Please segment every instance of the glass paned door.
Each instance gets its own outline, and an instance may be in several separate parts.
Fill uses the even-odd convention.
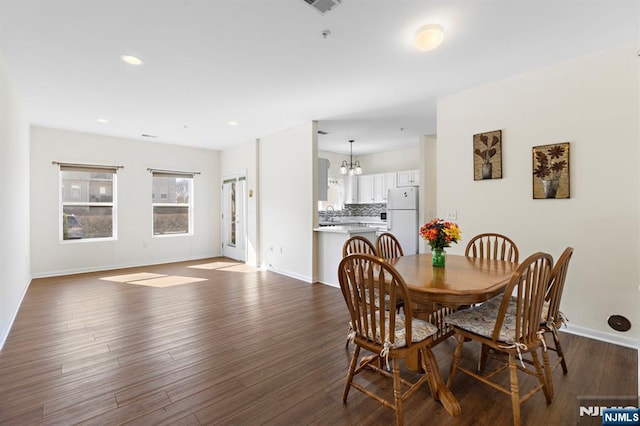
[[[245,246],[245,220],[246,180],[244,176],[223,178],[223,213],[222,217],[223,235],[223,255],[237,260],[246,261]]]

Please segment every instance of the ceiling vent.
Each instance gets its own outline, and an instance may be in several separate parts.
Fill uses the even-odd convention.
[[[321,13],[324,14],[335,6],[341,3],[342,0],[303,0]]]

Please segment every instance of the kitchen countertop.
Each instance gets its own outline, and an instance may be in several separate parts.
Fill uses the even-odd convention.
[[[333,225],[331,226],[325,226],[314,228],[314,231],[318,232],[337,233],[341,233],[345,234],[369,232],[376,233],[376,228],[363,225]],[[333,222],[334,224],[337,222]]]
[[[340,217],[337,217],[333,220],[325,220],[319,222],[319,226],[331,226],[372,225],[378,225],[382,226],[387,224],[387,222],[382,220],[377,217],[372,217],[364,216],[360,217],[356,216],[344,216]]]
[[[336,226],[353,225],[357,225],[361,223],[362,222],[356,221],[350,221],[344,220],[346,221],[341,221],[335,220],[337,221],[321,221],[319,222],[319,226]]]

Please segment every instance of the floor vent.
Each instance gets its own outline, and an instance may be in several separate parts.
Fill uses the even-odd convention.
[[[330,10],[335,6],[341,3],[342,0],[303,0],[321,13],[324,14]]]

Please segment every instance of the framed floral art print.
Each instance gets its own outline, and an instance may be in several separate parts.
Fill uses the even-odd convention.
[[[502,134],[501,130],[492,131],[473,135],[474,169],[474,180],[497,179],[502,178],[502,151],[501,146],[502,138]]]
[[[568,142],[562,143],[532,147],[533,173],[533,199],[557,199],[570,198],[570,191],[569,156],[570,146]]]

